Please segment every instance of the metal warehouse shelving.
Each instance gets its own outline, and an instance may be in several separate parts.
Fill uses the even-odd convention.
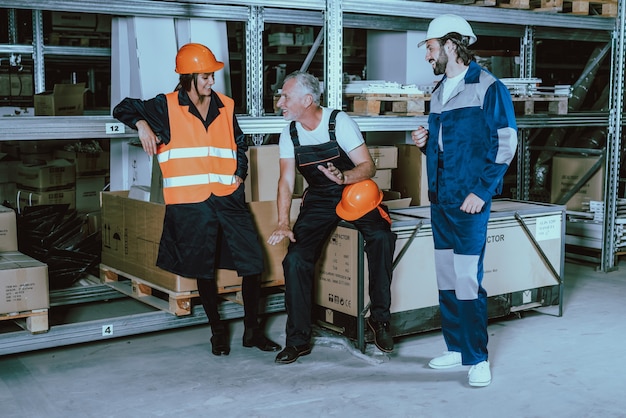
[[[325,32],[325,71],[327,106],[342,107],[342,28],[353,28],[397,31],[426,30],[429,20],[444,13],[454,13],[464,16],[480,35],[520,38],[522,55],[521,72],[527,76],[533,73],[533,40],[539,39],[575,40],[612,43],[610,112],[592,112],[550,116],[546,115],[522,116],[517,119],[521,130],[519,154],[528,153],[524,130],[545,127],[608,126],[605,198],[604,244],[602,250],[601,270],[608,271],[615,268],[615,220],[623,119],[625,2],[619,2],[617,18],[538,13],[530,11],[402,0],[385,0],[384,3],[362,0],[310,0],[304,3],[285,0],[133,0],[111,0],[104,2],[97,0],[33,0],[28,2],[26,8],[33,11],[33,45],[0,44],[0,53],[32,54],[34,62],[35,93],[45,90],[44,68],[46,56],[106,56],[112,52],[106,48],[60,47],[43,45],[41,11],[59,11],[93,13],[121,16],[175,16],[246,22],[245,44],[247,114],[237,116],[244,133],[255,135],[279,133],[286,123],[280,116],[264,116],[262,101],[263,60],[261,55],[264,23],[299,24],[321,26]],[[118,123],[109,115],[86,115],[73,117],[38,117],[30,116],[8,117],[0,119],[0,141],[58,139],[123,139],[136,137],[136,132],[112,135],[106,133],[107,124]],[[3,354],[108,338],[102,335],[101,326],[113,320],[54,326],[47,334],[31,335],[25,331],[0,336],[0,346],[4,347]],[[120,335],[129,335],[207,322],[205,316],[196,309],[190,317],[177,317],[165,312],[146,313],[141,316],[113,319]],[[409,131],[427,121],[427,116],[386,118],[356,116],[355,120],[363,131]],[[56,295],[56,300],[64,305],[85,297],[78,289],[75,294]],[[3,0],[0,9],[25,9],[25,3],[21,0]],[[89,300],[108,299],[110,291],[99,286]],[[266,312],[280,310],[281,301],[273,299]],[[523,197],[525,182],[518,180],[518,198]],[[525,167],[520,166],[517,173],[524,173]],[[228,315],[241,315],[235,310]]]

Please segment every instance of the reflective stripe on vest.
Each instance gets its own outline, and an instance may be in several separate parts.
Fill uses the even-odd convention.
[[[199,157],[211,157],[236,159],[237,157],[236,152],[230,149],[211,147],[195,147],[191,148],[183,148],[167,150],[158,155],[158,160],[160,164],[168,161],[171,159],[194,158]]]
[[[230,185],[236,183],[234,175],[202,174],[201,174],[199,175],[191,175],[167,178],[163,179],[163,188],[203,185],[213,183],[218,183],[226,185]]]
[[[234,101],[226,96],[216,92],[224,106],[219,109],[220,115],[213,120],[209,126],[205,127],[203,121],[189,112],[189,107],[179,105],[178,92],[166,94],[171,137],[170,143],[158,145],[157,157],[163,176],[163,196],[166,204],[198,203],[207,200],[212,194],[223,196],[232,194],[238,187],[235,176],[237,168],[237,147],[234,136]]]

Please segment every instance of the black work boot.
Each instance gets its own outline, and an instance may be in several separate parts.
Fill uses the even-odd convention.
[[[242,293],[244,304],[244,321],[245,331],[243,337],[243,347],[256,347],[263,351],[279,351],[282,347],[266,337],[260,327],[258,320],[258,315],[261,291],[261,274],[244,276],[242,282]]]
[[[220,327],[217,329],[213,328],[213,334],[211,338],[212,349],[212,353],[217,356],[224,355],[228,355],[230,352],[230,339],[228,333],[224,327]]]
[[[218,302],[217,289],[215,279],[197,279],[197,286],[201,302],[210,324],[212,332],[211,342],[212,346],[212,353],[217,356],[230,354],[230,340],[227,327],[221,319],[218,310]]]
[[[367,317],[367,324],[374,334],[374,342],[377,348],[382,351],[387,353],[391,353],[394,348],[394,344],[392,335],[390,330],[390,326],[389,322],[380,322],[375,320],[371,317]]]
[[[246,328],[244,332],[243,339],[243,347],[256,347],[263,351],[279,351],[282,347],[278,344],[267,338],[259,328]]]

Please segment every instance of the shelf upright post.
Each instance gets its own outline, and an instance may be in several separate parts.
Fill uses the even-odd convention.
[[[253,117],[259,117],[263,116],[263,54],[258,52],[263,51],[264,10],[263,6],[250,6],[246,26],[246,41],[245,45],[246,91],[247,110],[249,115]],[[254,145],[262,145],[264,136],[261,134],[252,134],[252,141]]]
[[[324,81],[326,97],[325,106],[335,109],[342,109],[343,60],[342,51],[343,46],[342,35],[343,22],[342,9],[342,0],[326,0],[325,27],[325,38],[326,62],[325,64],[326,72]]]
[[[44,54],[43,18],[41,10],[32,10],[33,40],[33,51],[34,73],[34,80],[35,94],[45,92],[45,77]]]
[[[616,208],[621,157],[621,145],[624,83],[625,73],[623,64],[625,59],[624,43],[626,39],[624,24],[626,17],[626,3],[622,1],[619,5],[618,14],[615,21],[615,28],[612,39],[612,48],[610,85],[609,122],[606,144],[607,150],[606,154],[605,171],[604,197],[603,241],[600,268],[604,273],[618,269],[615,265],[616,241],[616,226],[615,221],[617,212]]]
[[[518,136],[517,181],[516,199],[529,200],[530,189],[531,161],[529,142],[529,133],[528,129],[518,129]],[[533,26],[525,26],[524,34],[520,41],[520,78],[529,78],[534,74],[535,62],[534,48],[535,36],[535,30]]]
[[[535,36],[535,30],[533,26],[525,26],[524,35],[521,40],[520,51],[520,78],[528,78],[533,76],[535,64],[534,46]]]
[[[518,139],[517,162],[517,177],[515,199],[520,200],[530,200],[530,189],[531,159],[529,139],[529,129],[518,129]]]
[[[9,44],[17,44],[17,38],[16,13],[16,9],[8,9],[8,38]]]

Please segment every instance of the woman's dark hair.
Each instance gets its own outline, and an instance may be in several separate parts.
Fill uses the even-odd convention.
[[[197,80],[198,74],[180,74],[179,78],[179,82],[175,90],[176,91],[182,89],[187,92],[191,90],[192,84],[197,87]]]
[[[456,48],[457,55],[462,61],[464,65],[469,65],[470,61],[475,61],[475,57],[473,53],[469,49],[469,43],[470,39],[468,36],[464,36],[456,32],[450,32],[438,40],[443,48],[445,42],[449,40],[455,44]]]

